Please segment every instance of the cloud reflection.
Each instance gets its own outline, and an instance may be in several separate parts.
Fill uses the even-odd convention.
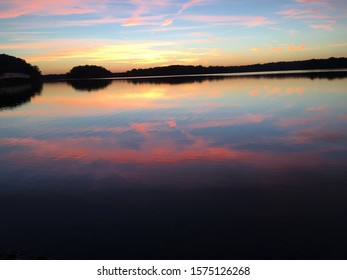
[[[84,94],[63,83],[45,84],[43,94],[20,110],[1,113],[4,120],[0,127],[0,147],[3,152],[2,163],[15,168],[29,168],[35,172],[59,173],[62,177],[71,174],[88,174],[97,178],[111,178],[115,174],[129,181],[159,183],[175,180],[204,183],[221,181],[232,183],[232,178],[239,176],[245,179],[248,174],[253,174],[255,182],[260,175],[279,174],[288,170],[315,170],[329,165],[331,161],[323,161],[336,151],[345,149],[347,136],[345,115],[339,112],[344,103],[343,87],[339,87],[334,100],[329,92],[330,83],[318,80],[320,92],[311,87],[310,80],[235,78],[197,83],[162,84],[150,83],[133,84],[123,81],[115,81],[106,87]],[[263,92],[275,94],[277,98],[253,99]],[[15,124],[16,130],[3,134],[7,122]],[[344,84],[344,80],[336,80],[336,86]],[[340,157],[334,162],[344,162]],[[297,92],[306,92],[298,96]],[[318,144],[323,146],[316,150]]]

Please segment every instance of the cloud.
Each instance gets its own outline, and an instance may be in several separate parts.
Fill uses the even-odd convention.
[[[305,117],[298,117],[288,118],[277,122],[276,125],[280,126],[281,127],[289,127],[302,126],[306,126],[319,123],[320,121],[325,119],[326,118],[326,114],[327,113],[323,112],[318,115],[316,115]]]
[[[75,1],[65,0],[54,1],[34,0],[2,0],[1,4],[3,8],[0,12],[0,18],[13,18],[28,14],[33,15],[60,15],[81,14],[85,14],[94,12],[99,10],[104,7],[104,1],[102,0],[95,3],[91,3],[91,1],[73,0]]]
[[[191,0],[183,4],[181,8],[177,13],[177,15],[181,14],[184,11],[195,4],[199,3],[202,1],[200,0]]]
[[[306,48],[307,47],[303,44],[299,45],[301,46],[290,45],[288,46],[288,50],[291,51],[296,51],[305,50]]]
[[[330,31],[334,30],[332,26],[332,23],[328,23],[330,24],[313,24],[309,25],[310,28],[315,29],[321,29]]]
[[[268,49],[274,52],[282,52],[283,50],[283,49],[275,47],[271,47]]]
[[[303,129],[305,130],[300,130],[294,133],[294,137],[290,138],[295,141],[297,143],[303,144],[315,142],[335,143],[335,142],[347,139],[347,135],[339,132],[329,131],[318,129]]]
[[[335,47],[346,47],[347,45],[347,43],[338,43],[336,44],[331,44],[328,46]]]
[[[202,15],[184,15],[186,16],[181,16],[180,19],[191,21],[205,22],[205,23],[221,25],[237,25],[249,27],[259,26],[263,26],[273,24],[276,22],[268,20],[266,17],[260,16],[224,16]]]
[[[130,3],[132,3],[135,8],[130,17],[127,18],[123,21],[122,26],[144,26],[148,25],[167,26],[173,24],[173,14],[169,15],[162,12],[169,6],[173,4],[165,0],[155,0],[151,1],[137,0],[131,0]]]
[[[146,10],[145,7],[141,6],[138,6],[132,14],[130,18],[126,19],[126,21],[121,25],[124,26],[129,26],[144,25],[144,22],[142,22],[141,14]]]
[[[302,3],[302,4],[315,5],[320,5],[324,6],[328,8],[332,8],[332,7],[331,3],[327,2],[328,1],[314,0],[295,0],[295,2]]]
[[[304,19],[324,19],[331,18],[331,16],[324,14],[319,10],[313,9],[307,9],[303,10],[295,9],[290,9],[286,10],[275,12],[275,14],[283,15],[287,18]]]
[[[162,26],[168,26],[172,24],[173,23],[173,19],[171,18],[167,19],[162,23]]]
[[[251,48],[250,50],[253,52],[261,52],[262,50],[258,48]]]

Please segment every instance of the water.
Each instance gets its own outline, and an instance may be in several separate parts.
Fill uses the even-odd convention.
[[[29,93],[26,86],[3,89],[0,96],[0,214],[0,253],[16,250],[19,258],[86,259],[337,259],[346,259],[347,209],[347,82],[346,75],[316,73],[312,75],[241,77],[206,77],[81,81],[45,83],[41,89]],[[9,98],[9,92],[16,95]]]

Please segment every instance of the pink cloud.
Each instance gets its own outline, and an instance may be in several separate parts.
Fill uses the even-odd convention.
[[[72,1],[68,0],[53,1],[33,0],[5,0],[1,3],[7,9],[0,12],[0,18],[12,18],[28,14],[34,14],[36,15],[44,13],[46,15],[59,15],[80,14],[84,14],[94,12],[99,9],[103,6],[103,1],[99,1],[98,5],[92,4],[87,1],[77,0]]]
[[[285,10],[276,12],[276,14],[283,15],[288,18],[303,19],[313,18],[320,19],[331,18],[331,16],[323,14],[320,10],[312,9],[298,10],[300,9],[287,9],[289,10]]]
[[[135,10],[133,12],[130,17],[127,18],[122,24],[122,26],[134,26],[157,25],[161,25],[163,26],[172,24],[173,19],[166,19],[163,23],[164,15],[158,12],[158,8],[161,8],[167,4],[165,0],[161,1],[155,0],[157,1],[151,1],[135,0],[131,0],[132,4],[135,6]],[[149,13],[156,15],[149,16]]]
[[[316,0],[295,0],[295,2],[306,4],[313,5],[322,5],[327,7],[330,8],[332,7],[330,3],[326,1]]]
[[[320,29],[332,31],[333,29],[332,24],[321,24],[315,25],[313,24],[308,26],[313,29]]]
[[[145,10],[146,9],[142,6],[140,6],[136,8],[136,9],[133,13],[131,17],[126,20],[122,25],[123,26],[132,26],[141,25],[141,23],[140,23],[142,19],[141,20],[141,15]]]

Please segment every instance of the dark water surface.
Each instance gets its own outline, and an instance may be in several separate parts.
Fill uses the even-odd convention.
[[[26,95],[24,101],[8,102],[8,87],[6,103],[0,98],[0,253],[18,249],[27,258],[39,256],[58,259],[347,259],[347,80],[345,76],[318,76],[305,77],[298,75],[287,77],[233,77],[114,80],[44,84],[40,94]]]

